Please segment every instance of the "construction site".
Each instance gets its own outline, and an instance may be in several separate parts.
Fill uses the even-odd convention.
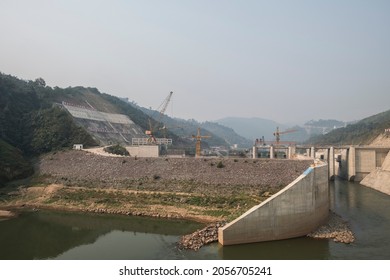
[[[256,158],[292,158],[291,150],[288,149],[289,146],[294,146],[294,142],[281,141],[281,135],[294,132],[296,130],[280,131],[278,127],[274,133],[275,141],[269,141],[265,142],[264,137],[255,140],[252,149],[248,147],[237,152],[237,147],[232,146],[233,152],[229,152],[230,147],[220,147],[222,146],[210,147],[207,144],[203,145],[204,140],[209,140],[213,136],[201,134],[203,130],[199,127],[190,135],[181,136],[182,139],[191,145],[193,152],[189,152],[184,149],[177,149],[173,139],[166,136],[168,129],[174,129],[174,127],[170,127],[163,122],[163,117],[172,98],[173,92],[171,91],[158,108],[149,116],[147,129],[143,129],[132,120],[128,115],[122,114],[105,112],[97,110],[86,100],[81,104],[62,101],[61,106],[74,118],[77,123],[89,132],[102,148],[100,149],[94,148],[89,150],[104,155],[103,147],[114,145],[120,145],[126,148],[130,156],[143,157],[158,157],[162,156],[177,157],[191,156],[200,157],[208,156],[221,157],[233,156]],[[75,149],[82,149],[82,143],[74,143]]]
[[[126,115],[122,114],[104,112],[96,110],[86,99],[84,104],[76,104],[63,101],[60,106],[66,110],[76,121],[82,127],[87,130],[100,145],[102,147],[113,145],[120,145],[125,147],[131,156],[144,157],[160,157],[162,154],[167,155],[166,151],[172,146],[173,142],[172,138],[162,137],[157,137],[156,134],[166,134],[167,127],[160,121],[165,112],[174,92],[170,92],[169,94],[157,110],[157,114],[149,117],[148,124],[149,126],[147,130],[144,130]],[[191,136],[196,142],[196,156],[201,156],[201,140],[204,138],[210,138],[210,136],[200,135],[200,129],[198,129],[197,134]],[[74,143],[75,149],[83,149],[82,143]],[[185,156],[184,150],[172,154],[176,156]],[[90,151],[97,151],[101,154],[104,154],[101,149],[94,148]]]

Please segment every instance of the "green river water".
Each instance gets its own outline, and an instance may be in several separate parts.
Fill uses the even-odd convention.
[[[0,221],[0,259],[6,260],[21,259],[100,259],[104,260],[141,259],[302,259],[390,259],[390,197],[374,190],[364,187],[357,183],[336,180],[330,184],[331,206],[332,210],[341,216],[348,222],[357,239],[351,244],[344,244],[336,243],[330,240],[317,240],[309,238],[298,238],[287,240],[221,247],[217,242],[204,247],[197,252],[177,249],[176,243],[181,235],[190,233],[204,226],[197,223],[185,221],[154,219],[150,218],[47,211],[29,212],[23,212],[17,218]]]

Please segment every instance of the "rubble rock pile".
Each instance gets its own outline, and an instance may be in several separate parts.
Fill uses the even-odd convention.
[[[223,222],[217,222],[212,224],[211,224],[202,229],[198,230],[194,233],[183,236],[181,238],[178,245],[180,249],[191,249],[196,251],[200,249],[202,246],[213,242],[218,241],[218,228],[223,226],[227,223]]]
[[[308,235],[309,237],[323,239],[332,239],[336,242],[346,243],[348,244],[354,242],[355,238],[347,223],[339,216],[332,211],[329,216],[329,219],[327,223]]]
[[[314,161],[310,160],[286,160],[254,159],[182,158],[161,158],[105,157],[81,151],[66,151],[46,155],[40,158],[38,169],[44,183],[51,183],[62,184],[66,186],[115,188],[140,189],[151,191],[169,191],[173,192],[188,191],[209,194],[213,192],[213,188],[217,187],[218,193],[222,187],[225,193],[236,193],[239,186],[241,192],[257,194],[261,191],[274,193],[289,184],[305,171]],[[216,166],[222,161],[222,169]]]

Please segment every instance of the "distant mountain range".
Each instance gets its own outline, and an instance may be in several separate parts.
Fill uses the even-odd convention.
[[[356,122],[348,124],[344,127],[338,128],[333,130],[326,134],[314,136],[307,141],[309,143],[319,145],[365,145],[369,144],[376,138],[380,135],[382,135],[387,138],[390,138],[390,133],[385,131],[386,129],[390,129],[390,110],[368,117]]]
[[[163,114],[159,120],[163,124],[160,129],[165,133],[168,131],[182,138],[187,139],[192,141],[192,135],[197,135],[197,129],[200,128],[201,135],[206,135],[212,137],[202,140],[207,147],[218,146],[223,146],[228,148],[236,144],[240,148],[247,148],[252,145],[252,141],[236,133],[233,129],[217,123],[215,122],[204,122],[202,123],[195,120],[186,120],[178,118],[173,118]],[[157,111],[138,106],[137,108],[144,112],[146,114],[153,118],[159,118],[159,112]]]
[[[251,140],[253,144],[255,139],[259,139],[264,136],[265,140],[269,140],[270,141],[274,139],[273,134],[278,126],[282,130],[288,128],[284,125],[271,120],[260,118],[255,118],[257,117],[252,118],[232,117],[228,117],[226,118],[219,119],[215,121],[215,122],[225,126],[231,128],[239,134],[246,138]]]
[[[46,86],[45,81],[40,78],[33,81],[25,81],[12,76],[0,73],[0,184],[32,173],[32,165],[28,159],[47,153],[71,147],[76,143],[88,146],[113,144],[117,143],[129,145],[133,137],[148,137],[145,133],[153,123],[155,136],[173,138],[174,148],[192,152],[196,149],[193,137],[200,127],[200,134],[212,137],[202,140],[203,148],[217,146],[226,149],[236,144],[240,148],[250,148],[255,140],[264,137],[266,141],[274,141],[274,133],[278,126],[280,131],[290,131],[281,135],[281,141],[305,142],[310,137],[310,142],[316,144],[366,144],[390,127],[390,110],[349,125],[336,120],[311,120],[303,126],[287,126],[274,121],[260,118],[244,118],[230,117],[211,122],[199,122],[195,120],[185,120],[162,115],[156,111],[140,107],[131,102],[100,92],[95,88],[75,87],[62,88]]]
[[[327,133],[336,128],[342,127],[346,125],[344,122],[333,120],[312,120],[304,124],[304,126],[292,126],[279,123],[268,119],[258,118],[229,117],[217,120],[215,122],[231,128],[239,134],[248,139],[254,140],[264,138],[266,142],[270,142],[275,141],[274,133],[278,127],[280,132],[284,132],[288,131],[288,133],[282,134],[281,141],[293,141],[299,143],[304,142],[314,135],[322,135]]]

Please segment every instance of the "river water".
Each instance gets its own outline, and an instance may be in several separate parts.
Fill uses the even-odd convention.
[[[47,211],[29,212],[24,212],[17,218],[0,221],[0,259],[116,259],[273,259],[390,259],[390,197],[374,190],[364,187],[357,183],[336,180],[330,184],[331,206],[332,210],[341,216],[349,223],[356,238],[354,244],[346,244],[336,243],[330,240],[317,240],[309,238],[298,238],[287,240],[221,247],[217,242],[204,247],[197,252],[177,249],[176,243],[181,235],[190,233],[204,226],[195,222],[156,219],[141,217],[133,217]]]

